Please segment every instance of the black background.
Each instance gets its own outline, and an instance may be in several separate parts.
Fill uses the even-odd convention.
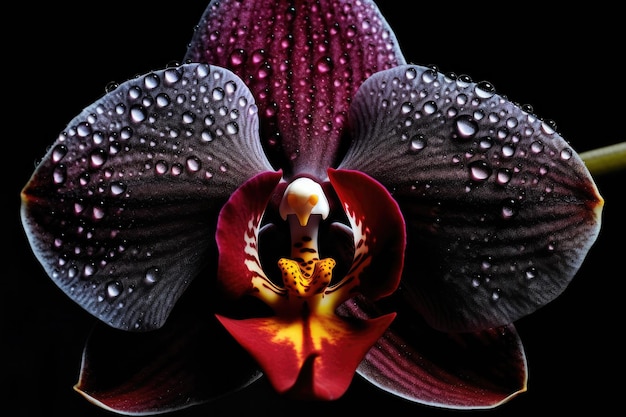
[[[9,181],[8,214],[11,237],[5,238],[5,255],[8,247],[10,268],[3,277],[2,346],[10,348],[2,363],[4,404],[13,408],[18,416],[112,416],[85,401],[71,387],[77,381],[82,345],[93,319],[58,290],[41,269],[28,246],[19,219],[19,192],[28,180],[37,161],[68,122],[86,106],[101,96],[108,81],[121,81],[181,59],[207,1],[137,2],[115,0],[106,2],[21,4],[4,18],[14,25],[4,36],[3,63],[4,179]],[[622,23],[617,22],[619,11],[601,7],[560,10],[546,10],[515,2],[502,9],[470,3],[453,7],[449,2],[386,2],[380,6],[395,32],[408,61],[419,64],[435,64],[444,72],[468,73],[475,81],[487,80],[494,84],[498,92],[517,102],[531,104],[540,117],[555,120],[559,131],[578,152],[624,140],[624,102],[626,81],[618,59],[623,53]],[[564,415],[582,412],[604,415],[621,406],[623,397],[623,306],[625,207],[623,197],[626,172],[597,177],[597,184],[606,201],[602,233],[572,284],[559,299],[516,324],[526,350],[529,369],[528,391],[496,409],[469,412],[438,409],[406,402],[384,393],[357,378],[344,398],[333,403],[305,404],[281,400],[264,381],[215,403],[172,414],[176,416],[267,415],[315,415],[345,411],[357,414],[378,412],[422,416],[528,416],[535,412]],[[111,346],[111,354],[123,355],[123,348]]]

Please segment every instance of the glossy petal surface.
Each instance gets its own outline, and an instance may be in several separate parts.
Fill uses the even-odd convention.
[[[305,172],[323,179],[327,168],[335,164],[341,145],[340,141],[344,130],[350,101],[361,83],[375,72],[405,63],[394,35],[373,1],[345,2],[334,0],[297,1],[281,0],[262,0],[247,2],[228,0],[213,1],[208,6],[193,37],[186,58],[198,62],[205,62],[231,69],[243,79],[252,91],[260,108],[261,128],[263,143],[272,163],[285,171],[286,176]]]
[[[213,245],[217,213],[230,194],[249,177],[269,168],[258,138],[258,120],[254,100],[246,86],[232,72],[202,64],[192,64],[151,73],[126,82],[84,110],[69,123],[37,168],[22,194],[22,220],[34,252],[48,274],[63,291],[88,311],[113,327],[130,330],[145,330],[161,327],[175,302],[208,259],[207,252]]]
[[[139,333],[124,332],[99,324],[95,327],[85,347],[79,381],[74,388],[91,401],[106,409],[124,414],[141,415],[169,412],[206,402],[249,385],[262,375],[254,361],[232,338],[209,312],[200,308],[189,308],[195,304],[187,303],[184,310],[175,309],[165,326],[153,332]],[[200,300],[204,297],[200,292],[193,295]]]
[[[433,329],[412,311],[403,309],[396,299],[391,308],[399,309],[397,317],[384,335],[368,353],[357,370],[360,375],[380,388],[411,401],[438,407],[466,409],[491,408],[509,400],[516,395],[526,390],[527,375],[526,360],[521,341],[513,325],[504,326],[471,333],[443,333]],[[344,304],[340,310],[343,314],[359,317],[381,314],[381,310],[368,303],[361,297]]]
[[[402,66],[375,75],[365,82],[356,96],[351,112],[355,140],[339,168],[359,169],[380,181],[391,190],[406,218],[408,234],[407,261],[403,278],[410,300],[432,325],[445,330],[469,330],[504,325],[534,311],[560,294],[574,276],[599,231],[602,200],[584,164],[563,138],[546,123],[497,94],[485,83],[472,83],[465,77],[447,77],[429,68],[414,66]]]

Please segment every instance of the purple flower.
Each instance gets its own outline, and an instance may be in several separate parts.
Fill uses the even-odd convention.
[[[118,86],[72,120],[43,159],[23,191],[22,220],[35,254],[53,281],[75,301],[105,324],[95,330],[86,347],[78,390],[95,403],[122,413],[149,413],[173,410],[206,401],[244,387],[264,375],[278,392],[298,398],[332,400],[344,394],[355,373],[384,390],[415,402],[453,408],[494,407],[526,389],[526,362],[521,342],[512,323],[554,299],[566,288],[598,234],[602,200],[583,162],[551,125],[495,92],[489,83],[475,83],[467,77],[440,73],[434,68],[406,64],[393,32],[372,1],[211,1],[188,48],[184,63],[146,74]],[[121,361],[102,348],[104,339],[126,353]]]

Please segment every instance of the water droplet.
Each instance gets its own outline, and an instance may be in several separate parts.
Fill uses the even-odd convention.
[[[146,88],[151,89],[157,88],[160,84],[160,79],[156,74],[152,73],[147,75],[144,78],[144,84]]]
[[[178,68],[167,68],[164,72],[164,76],[165,82],[169,84],[173,84],[177,82],[182,78],[182,74],[180,69]]]
[[[407,80],[414,80],[417,76],[417,70],[413,67],[411,67],[407,69],[405,73],[405,78],[406,76]]]
[[[475,181],[480,182],[486,181],[492,174],[492,170],[488,163],[482,160],[478,160],[472,162],[468,165],[470,173],[470,178]]]
[[[194,122],[196,117],[195,114],[189,111],[185,111],[182,115],[182,122],[185,124],[190,124]]]
[[[539,140],[532,142],[530,148],[533,153],[539,153],[543,151],[544,149],[544,145],[542,141]]]
[[[237,89],[237,86],[235,82],[231,80],[231,81],[226,82],[225,86],[224,87],[226,94],[231,95],[235,93]]]
[[[168,170],[168,164],[163,160],[159,160],[155,165],[155,169],[156,173],[161,175],[166,173]]]
[[[506,199],[501,203],[500,214],[503,219],[507,220],[512,218],[516,216],[519,210],[519,201],[512,199]]]
[[[492,84],[487,81],[482,81],[478,83],[477,83],[475,88],[475,92],[478,97],[483,98],[485,99],[490,98],[495,94],[495,88]]]
[[[125,192],[126,190],[126,186],[123,182],[115,181],[117,182],[112,182],[110,186],[111,194],[115,196],[117,196]]]
[[[541,128],[545,133],[550,135],[555,133],[556,131],[556,124],[555,122],[550,120],[542,121]]]
[[[229,59],[231,64],[236,67],[239,66],[243,65],[247,59],[247,55],[245,51],[242,49],[235,49],[230,55]]]
[[[424,83],[428,83],[428,84],[433,82],[436,81],[437,77],[437,73],[435,70],[431,69],[427,69],[422,75],[422,80]]]
[[[226,124],[226,132],[229,134],[237,134],[239,130],[238,124],[235,122],[230,122]]]
[[[217,101],[221,100],[223,99],[225,95],[225,91],[221,88],[219,87],[217,87],[213,89],[212,94],[212,98]]]
[[[172,165],[171,170],[171,174],[175,176],[179,176],[183,171],[183,167],[180,163],[176,163]]]
[[[571,148],[564,148],[560,153],[560,155],[561,159],[565,160],[569,160],[573,155],[573,152]]]
[[[515,147],[511,144],[506,144],[502,146],[502,154],[503,156],[508,158],[513,156],[515,152]]]
[[[157,107],[162,108],[167,106],[171,103],[171,99],[168,95],[164,93],[161,93],[156,96],[156,103]]]
[[[192,172],[196,172],[200,170],[201,166],[201,164],[200,160],[196,157],[189,157],[186,161],[186,165],[188,170]]]
[[[470,139],[474,137],[478,131],[478,125],[474,119],[470,116],[464,115],[458,117],[455,121],[456,134],[455,137],[464,140]]]
[[[90,124],[86,122],[82,122],[77,125],[76,128],[77,135],[80,137],[86,137],[90,135],[92,131]]]
[[[86,263],[83,269],[83,275],[82,273],[83,278],[89,278],[97,273],[97,269],[94,263],[88,263],[87,265]]]
[[[66,146],[64,145],[59,145],[55,146],[52,152],[52,162],[56,164],[57,163],[67,154],[68,150]]]
[[[491,298],[493,302],[498,301],[501,297],[501,291],[500,289],[496,289],[492,291]]]
[[[130,112],[131,120],[137,123],[141,122],[145,120],[147,116],[147,114],[143,106],[139,105],[133,105],[131,108]]]
[[[427,143],[424,135],[416,135],[411,139],[410,144],[410,150],[412,153],[416,153],[424,149]]]
[[[505,185],[505,184],[509,183],[512,178],[512,172],[510,169],[506,168],[500,168],[497,173],[496,178],[497,183],[501,185]]]
[[[114,81],[111,81],[107,83],[105,87],[105,92],[108,93],[109,93],[115,90],[119,85],[120,84]]]
[[[93,168],[99,168],[106,163],[107,157],[107,152],[102,149],[96,149],[90,153],[90,166]]]
[[[319,73],[324,74],[329,72],[333,70],[334,65],[331,58],[327,56],[326,56],[319,59],[316,64],[316,68]]]
[[[210,130],[206,129],[201,132],[201,141],[207,143],[213,141],[214,138],[213,135]]]
[[[516,118],[512,117],[511,117],[506,120],[506,124],[507,128],[512,129],[516,128],[518,125],[518,121]]]
[[[537,277],[538,273],[537,269],[534,267],[530,267],[526,269],[524,275],[526,279],[533,279]]]
[[[107,297],[111,299],[116,298],[120,295],[123,290],[123,285],[118,281],[111,281],[113,282],[109,282],[106,286],[106,293]]]
[[[402,104],[401,108],[401,112],[402,114],[406,114],[410,113],[413,109],[413,104],[410,102],[406,102]]]
[[[428,102],[424,103],[423,108],[424,113],[428,115],[435,113],[438,109],[438,108],[437,104],[433,101],[426,101]]]
[[[159,280],[160,276],[160,269],[157,267],[152,267],[148,269],[147,269],[144,276],[144,283],[148,285],[152,285],[156,283]]]
[[[105,217],[105,212],[103,208],[99,206],[94,206],[92,209],[92,218],[95,220],[100,220]]]
[[[456,78],[456,83],[459,88],[464,88],[468,87],[471,83],[472,81],[471,77],[465,74],[462,74]]]
[[[492,140],[494,139],[489,136],[484,136],[486,137],[481,138],[479,142],[479,148],[482,150],[486,150],[490,149],[493,145],[494,141]]]

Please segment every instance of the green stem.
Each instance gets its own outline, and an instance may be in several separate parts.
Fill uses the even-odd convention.
[[[580,156],[586,165],[592,175],[599,175],[614,172],[621,170],[626,170],[626,142],[621,142],[619,143],[579,153]]]

